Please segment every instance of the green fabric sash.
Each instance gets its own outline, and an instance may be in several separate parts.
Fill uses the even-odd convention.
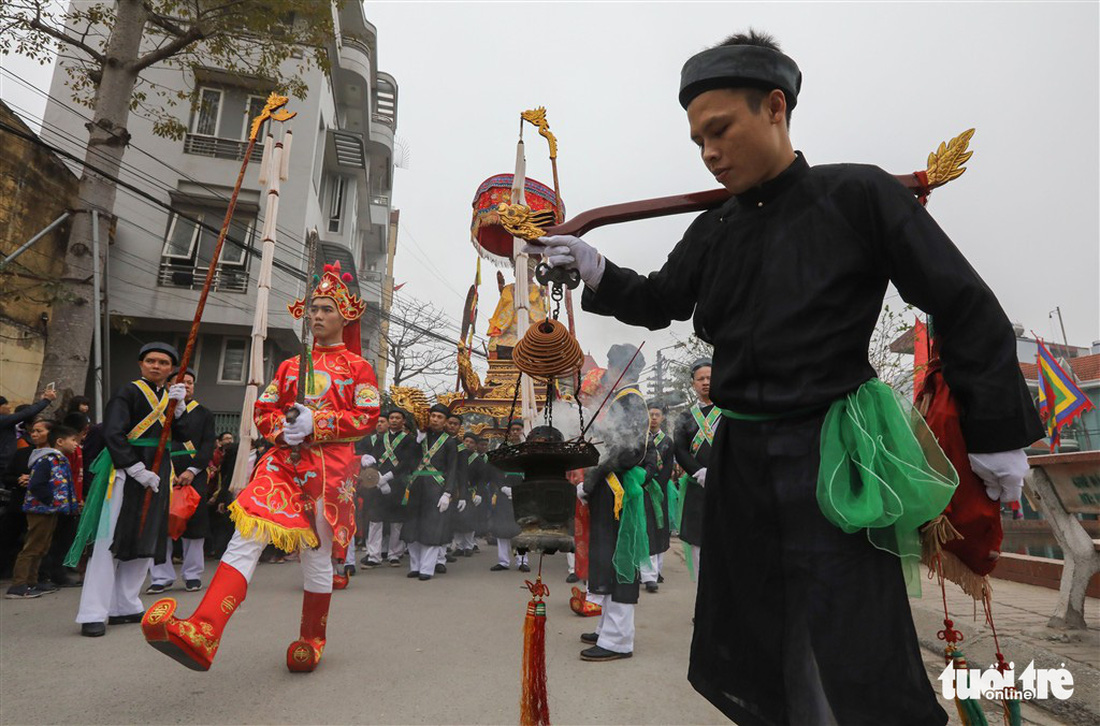
[[[107,537],[110,524],[110,517],[104,513],[110,505],[106,495],[114,477],[115,467],[106,446],[97,456],[89,468],[93,478],[85,497],[84,504],[73,543],[63,562],[64,567],[77,567],[85,548],[90,541],[94,541]],[[140,438],[129,441],[130,445],[137,448],[155,448],[159,443],[159,438]],[[171,457],[182,456],[190,456],[192,452],[182,449],[170,453]]]
[[[651,479],[646,482],[645,487],[655,512],[655,521],[658,528],[663,529],[665,526],[665,516],[664,507],[662,501],[662,487],[655,479]]]
[[[817,498],[821,511],[829,521],[848,534],[865,528],[871,544],[900,558],[910,596],[920,596],[919,566],[921,551],[919,528],[943,512],[950,501],[958,482],[958,476],[922,417],[907,401],[878,379],[871,379],[854,392],[834,402],[825,417],[821,432]]]
[[[637,577],[640,565],[649,558],[649,546],[644,505],[644,484],[646,477],[645,469],[641,467],[633,467],[619,477],[623,490],[622,508],[620,514],[618,535],[612,561],[616,574],[617,581],[622,584],[632,584]]]

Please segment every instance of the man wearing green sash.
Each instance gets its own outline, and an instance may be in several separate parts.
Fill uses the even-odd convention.
[[[641,582],[648,593],[656,593],[663,578],[661,574],[663,555],[670,547],[670,516],[667,490],[674,463],[673,444],[672,438],[665,433],[662,427],[665,417],[665,409],[659,405],[650,405],[648,410],[649,422],[645,460],[646,477],[644,502],[649,543],[649,557],[640,567]]]
[[[432,579],[443,548],[451,537],[447,523],[447,513],[455,494],[454,490],[458,455],[456,442],[443,430],[451,409],[441,403],[430,408],[428,430],[421,444],[421,458],[412,476],[407,502],[408,516],[400,535],[408,546],[410,561],[408,577],[426,581]]]
[[[588,600],[603,606],[596,632],[583,634],[580,639],[591,646],[580,653],[581,660],[600,662],[632,657],[635,632],[634,612],[640,589],[640,565],[650,557],[644,504],[646,472],[644,467],[649,421],[647,403],[636,383],[646,363],[634,345],[616,344],[608,352],[608,365],[601,382],[599,394],[593,397],[597,404],[618,380],[620,385],[612,391],[606,407],[592,425],[595,440],[602,441],[599,464],[588,469],[583,482],[578,485],[578,498],[590,507]]]
[[[706,479],[715,433],[721,423],[720,411],[710,399],[711,360],[707,359],[699,359],[691,367],[692,386],[698,400],[679,417],[675,431],[675,458],[685,473],[678,484],[679,536],[684,545],[689,568],[693,578],[698,578],[701,548],[703,541],[703,508]]]
[[[654,330],[691,317],[697,336],[715,346],[711,394],[724,419],[715,434],[705,485],[702,557],[689,676],[692,686],[738,724],[943,724],[948,721],[926,676],[908,603],[905,574],[919,559],[918,526],[943,511],[958,480],[922,422],[878,379],[866,353],[888,285],[934,318],[945,378],[961,408],[961,426],[975,472],[986,481],[988,495],[1003,502],[1017,497],[1028,465],[1022,450],[1044,433],[1019,370],[1013,328],[992,292],[910,190],[878,167],[854,164],[811,165],[792,146],[788,127],[803,79],[797,64],[770,37],[750,31],[690,57],[682,68],[679,98],[701,160],[732,197],[696,218],[660,270],[645,276],[615,264],[576,236],[545,237],[525,251],[544,254],[552,266],[576,269],[585,283],[582,308]],[[873,117],[875,88],[867,90],[856,124]]]
[[[400,534],[405,518],[402,503],[405,498],[408,477],[415,469],[421,457],[421,448],[416,439],[416,434],[408,430],[407,423],[410,415],[401,408],[392,407],[384,418],[389,429],[380,436],[373,449],[369,452],[376,460],[380,477],[378,485],[364,495],[367,522],[366,555],[362,563],[367,569],[380,566],[382,560],[384,523],[389,522],[391,530],[387,551],[387,555],[391,565],[398,566],[403,544],[400,539]]]
[[[158,472],[150,471],[169,399],[182,402],[187,394],[185,384],[175,384],[166,389],[165,384],[179,357],[174,346],[156,341],[142,347],[139,354],[140,378],[121,387],[106,405],[102,423],[106,446],[92,466],[95,476],[87,494],[77,538],[66,562],[77,560],[87,541],[95,541],[87,567],[76,622],[81,624],[81,634],[92,638],[106,633],[106,624],[139,623],[145,611],[139,595],[150,566],[170,556],[166,548],[171,461],[166,452]],[[179,442],[190,437],[182,423],[186,407],[177,404],[172,439]],[[142,508],[147,490],[154,493],[142,527]]]

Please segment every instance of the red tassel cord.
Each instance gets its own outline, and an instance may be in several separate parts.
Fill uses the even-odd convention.
[[[546,609],[543,597],[549,597],[549,588],[541,580],[542,556],[540,552],[539,569],[535,581],[524,581],[533,598],[529,601],[523,627],[524,639],[520,709],[520,726],[550,726],[549,716],[546,665]]]

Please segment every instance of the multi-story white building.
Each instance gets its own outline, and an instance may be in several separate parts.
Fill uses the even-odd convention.
[[[304,238],[315,227],[320,235],[317,266],[336,261],[355,278],[352,285],[374,311],[363,318],[363,353],[369,359],[379,351],[377,310],[393,280],[387,278],[394,158],[394,137],[397,121],[397,84],[391,76],[377,70],[376,29],[366,20],[361,3],[349,2],[339,11],[331,47],[331,74],[312,69],[304,78],[310,91],[304,101],[292,98],[287,107],[298,115],[282,126],[293,131],[289,179],[282,183],[278,215],[278,237],[265,361],[269,378],[278,361],[295,353],[300,325],[289,316],[285,305],[302,294],[305,276]],[[109,251],[106,293],[110,320],[108,378],[110,390],[133,378],[138,347],[147,341],[166,338],[183,346],[247,142],[250,119],[258,115],[271,88],[263,79],[232,75],[216,68],[199,69],[193,79],[182,79],[179,71],[154,67],[145,72],[154,83],[186,90],[192,82],[200,101],[197,111],[181,105],[179,114],[189,130],[181,141],[155,136],[151,122],[133,113],[127,128],[132,136],[120,176],[186,215],[202,219],[203,226],[120,189],[115,207],[117,222]],[[196,397],[219,416],[218,429],[232,428],[242,403],[255,298],[264,198],[258,179],[263,149],[255,148],[239,199],[230,236],[254,247],[254,254],[230,242],[223,247],[192,367],[197,371]],[[42,132],[44,140],[83,157],[87,111],[72,104],[62,58],[54,74]]]

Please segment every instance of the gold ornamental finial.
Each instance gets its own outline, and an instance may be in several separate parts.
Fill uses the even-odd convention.
[[[533,212],[527,205],[500,203],[496,209],[499,216],[499,222],[510,235],[530,242],[544,236],[544,229],[556,223],[555,211],[547,210],[539,212]]]
[[[927,175],[929,188],[940,186],[961,176],[967,169],[963,166],[971,157],[973,152],[967,150],[969,142],[976,131],[973,127],[947,142],[941,142],[937,150],[929,155],[926,173]]]
[[[549,157],[552,161],[557,158],[557,145],[556,138],[549,128],[549,124],[546,117],[546,111],[545,107],[538,107],[538,108],[525,111],[521,113],[521,118],[526,121],[537,127],[540,135],[547,139],[549,146]]]
[[[261,114],[252,121],[249,138],[251,140],[255,140],[264,121],[268,119],[283,122],[291,119],[296,116],[296,112],[288,111],[282,108],[288,103],[289,98],[272,92],[267,99],[265,106]]]

